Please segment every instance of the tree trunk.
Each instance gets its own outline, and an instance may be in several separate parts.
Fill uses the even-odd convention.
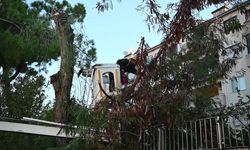
[[[60,70],[55,74],[51,76],[51,82],[54,88],[55,92],[55,96],[56,100],[55,105],[55,111],[56,115],[55,117],[55,121],[61,123],[68,123],[68,110],[71,102],[70,97],[71,88],[72,86],[73,72],[75,60],[74,53],[73,45],[73,41],[74,37],[73,30],[69,24],[63,23],[61,22],[60,17],[57,17],[56,24],[57,22],[57,28],[59,36],[60,52],[61,59]],[[61,146],[66,144],[67,143],[65,139],[59,139],[58,142]]]
[[[11,98],[9,97],[11,96],[10,91],[11,90],[10,87],[10,81],[11,83],[9,75],[10,73],[10,69],[9,67],[4,65],[3,68],[3,75],[1,83],[2,85],[2,98],[0,104],[0,115],[5,115],[6,111],[10,113],[9,114],[13,115],[12,112],[13,111],[7,111],[6,108],[9,109],[11,108],[7,107],[10,102]]]
[[[3,70],[2,73],[2,80],[1,78],[0,83],[2,87],[1,96],[2,94],[2,96],[0,100],[0,115],[4,115],[7,111],[9,115],[17,115],[19,114],[15,114],[12,107],[11,107],[13,103],[14,100],[11,93],[11,83],[19,74],[24,64],[25,63],[21,63],[15,68],[15,72],[14,75],[11,71],[12,68],[10,66],[6,65],[2,65]]]

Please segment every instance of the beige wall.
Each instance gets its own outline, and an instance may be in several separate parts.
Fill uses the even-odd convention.
[[[245,97],[244,99],[246,100],[246,98],[245,95],[250,94],[250,69],[247,64],[247,61],[250,61],[250,59],[247,58],[250,57],[250,56],[247,51],[247,47],[245,47],[245,48],[241,54],[240,53],[240,57],[237,61],[237,63],[235,67],[233,67],[232,72],[229,76],[229,79],[225,80],[222,81],[222,93],[226,94],[225,95],[226,101],[226,105],[231,105],[229,104],[237,102],[238,98],[238,94],[237,92],[233,92],[232,89],[231,79],[234,77],[238,77],[244,75],[245,79],[246,87],[246,89],[239,92]],[[240,42],[246,45],[246,42],[245,35],[250,32],[246,31],[243,26],[243,28],[241,31],[233,33],[231,33],[227,35],[225,35],[227,43],[225,43],[225,47],[228,47]],[[239,10],[237,10],[233,12],[220,18],[223,21],[227,20],[235,16],[239,19],[240,23],[244,25],[245,26],[249,26],[248,23],[245,23],[245,13],[241,14]],[[248,5],[247,9],[250,8]]]

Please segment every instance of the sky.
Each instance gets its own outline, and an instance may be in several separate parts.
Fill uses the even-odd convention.
[[[98,0],[68,0],[73,4],[80,3],[84,3],[87,13],[83,27],[83,31],[89,38],[94,40],[96,45],[97,51],[97,63],[116,63],[117,60],[124,57],[124,51],[129,51],[132,49],[137,49],[140,43],[141,37],[145,37],[145,41],[152,47],[160,43],[163,37],[162,33],[158,33],[154,30],[149,31],[146,21],[145,22],[146,17],[145,13],[136,10],[138,5],[142,4],[142,0],[123,0],[119,3],[117,0],[113,0],[113,9],[103,12],[99,13],[95,7]],[[215,8],[209,8],[209,9],[201,13],[201,16],[207,19],[212,17],[211,12]],[[163,7],[169,2],[175,2],[179,0],[158,0],[159,4]]]
[[[141,0],[122,0],[121,4],[114,0],[113,1],[113,9],[104,12],[98,13],[95,7],[97,1],[93,0],[78,0],[78,2],[81,2],[85,5],[87,13],[84,24],[84,30],[86,34],[89,38],[94,39],[96,45],[97,51],[97,63],[116,63],[117,60],[124,57],[124,52],[129,50],[138,48],[141,37],[145,37],[146,42],[151,46],[158,44],[162,40],[162,35],[154,31],[149,32],[147,25],[145,21],[145,14],[136,10],[136,7],[140,4]],[[72,1],[72,2],[76,3],[76,0]]]
[[[102,0],[67,0],[73,5],[79,3],[85,4],[86,12],[86,17],[83,24],[81,28],[78,26],[74,28],[77,32],[83,32],[89,39],[93,39],[95,43],[97,50],[97,63],[116,63],[117,60],[124,57],[124,51],[129,51],[132,49],[137,49],[139,45],[141,38],[144,37],[147,44],[152,47],[160,43],[163,37],[162,33],[158,33],[154,30],[149,31],[147,24],[145,20],[146,16],[144,12],[138,11],[136,9],[138,5],[143,4],[142,0],[122,0],[119,3],[118,0],[113,0],[113,9],[103,12],[98,12],[96,8],[96,3]],[[205,19],[212,18],[211,12],[216,8],[212,7],[201,13],[201,16]],[[168,3],[172,2],[176,2],[179,0],[158,0],[157,2],[164,8]],[[27,0],[28,3],[35,1],[33,0]]]

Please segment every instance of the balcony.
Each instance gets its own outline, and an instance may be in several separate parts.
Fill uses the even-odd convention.
[[[227,105],[226,104],[226,98],[224,93],[220,93],[216,96],[215,96],[212,98],[217,105],[218,107],[223,106]]]

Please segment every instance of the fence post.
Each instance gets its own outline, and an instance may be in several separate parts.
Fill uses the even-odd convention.
[[[161,150],[161,130],[159,126],[158,131],[158,150]]]
[[[220,118],[218,115],[216,118],[216,127],[217,131],[218,143],[218,148],[221,149],[222,149],[222,140],[221,129],[220,122]]]

